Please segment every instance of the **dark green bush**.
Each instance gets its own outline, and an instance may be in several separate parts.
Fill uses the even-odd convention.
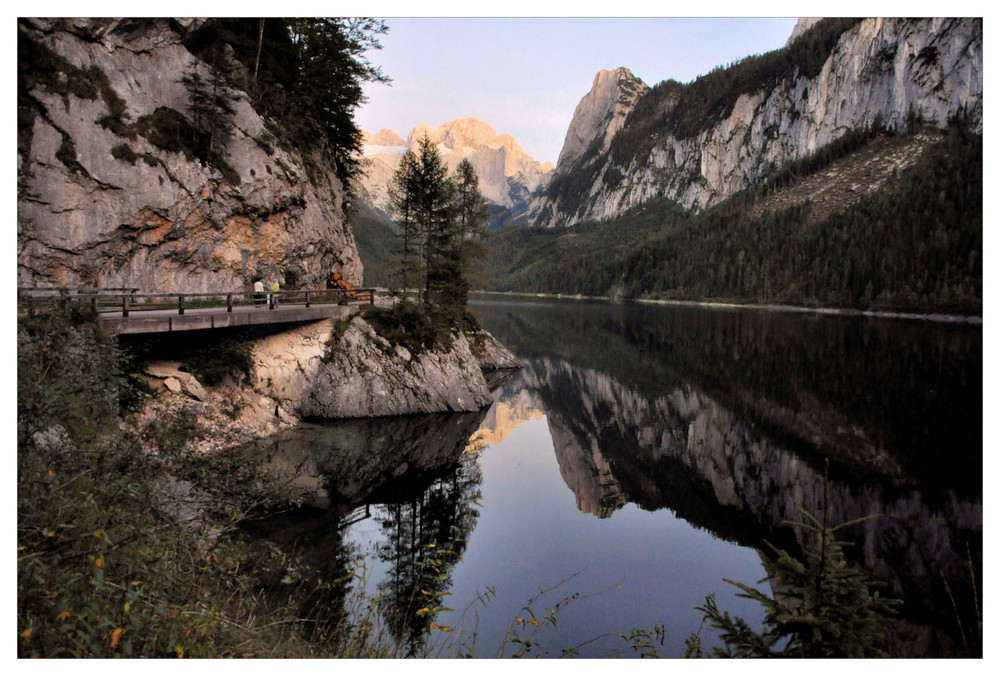
[[[415,355],[427,350],[448,349],[452,346],[453,325],[448,319],[426,308],[404,301],[390,308],[370,307],[363,312],[364,319],[375,329],[376,333],[393,345],[402,346]]]

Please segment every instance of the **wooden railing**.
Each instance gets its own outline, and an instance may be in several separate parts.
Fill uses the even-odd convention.
[[[297,289],[274,292],[152,293],[141,292],[137,289],[102,290],[96,293],[71,293],[63,289],[44,289],[18,288],[18,300],[26,302],[32,312],[35,305],[67,300],[89,303],[96,312],[121,312],[121,316],[128,317],[131,312],[158,310],[175,310],[182,316],[186,310],[205,309],[224,309],[231,313],[235,307],[258,307],[273,310],[285,305],[290,305],[310,307],[315,304],[334,304],[343,305],[355,302],[366,302],[375,305],[375,288],[339,289]]]

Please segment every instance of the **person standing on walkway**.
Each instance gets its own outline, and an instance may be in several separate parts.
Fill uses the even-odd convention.
[[[279,283],[277,279],[274,278],[271,290],[272,290],[273,300],[273,304],[276,308],[278,305],[278,293],[280,289]]]
[[[254,297],[254,304],[258,307],[264,304],[264,288],[262,280],[258,279],[253,285]]]

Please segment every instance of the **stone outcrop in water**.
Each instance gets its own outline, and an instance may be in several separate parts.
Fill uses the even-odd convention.
[[[270,469],[278,476],[294,475],[293,491],[311,505],[325,509],[340,505],[354,505],[371,500],[375,491],[391,492],[393,484],[416,482],[458,461],[465,449],[470,436],[482,421],[487,411],[478,412],[341,421],[323,426],[306,424],[280,433],[259,444],[258,449],[273,458]]]
[[[392,346],[359,316],[339,321],[324,320],[259,340],[254,346],[255,387],[273,398],[301,418],[330,419],[373,417],[454,411],[478,411],[494,401],[483,372],[504,363],[507,368],[517,366],[517,360],[487,334],[455,335],[450,349],[427,350],[415,355],[402,346]],[[489,349],[481,351],[482,361],[475,350],[476,344],[489,344]]]

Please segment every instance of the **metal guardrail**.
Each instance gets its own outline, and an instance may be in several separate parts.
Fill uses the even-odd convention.
[[[375,288],[339,289],[301,289],[272,292],[156,293],[145,293],[135,289],[120,289],[116,292],[82,293],[69,293],[59,289],[18,289],[18,300],[28,302],[30,312],[36,303],[42,304],[64,300],[74,300],[89,303],[97,313],[121,312],[121,316],[128,317],[131,312],[176,309],[178,315],[183,315],[185,310],[225,308],[227,312],[233,312],[234,307],[265,307],[276,310],[283,304],[292,305],[335,304],[342,305],[352,302],[366,302],[375,305]]]

